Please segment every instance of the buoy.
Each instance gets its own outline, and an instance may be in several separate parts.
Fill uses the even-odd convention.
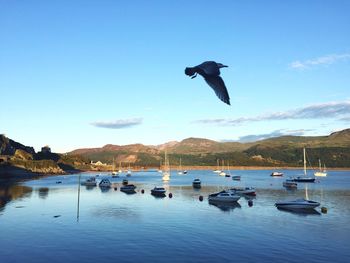
[[[114,190],[117,191],[117,187],[114,187]]]
[[[144,194],[144,189],[143,190],[142,188],[141,193]]]
[[[248,201],[248,206],[251,207],[253,206],[253,201],[251,200]]]
[[[172,193],[169,193],[169,198],[172,198],[173,197]]]
[[[200,195],[199,197],[199,201],[203,201],[203,196]]]
[[[321,207],[321,212],[325,214],[327,213],[328,209],[325,207]]]

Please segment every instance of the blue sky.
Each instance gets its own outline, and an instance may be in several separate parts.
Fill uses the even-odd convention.
[[[324,135],[350,126],[350,15],[350,1],[340,1],[137,1],[10,1],[0,0],[0,103],[0,132],[21,143],[34,146],[36,150],[47,143],[55,152],[64,152],[83,147],[98,147],[108,144],[128,144],[133,143],[156,144],[193,137],[202,137],[217,140],[250,140],[286,134],[305,135]],[[201,77],[191,79],[184,74],[184,67],[197,65],[208,60],[214,60],[230,66],[220,70],[229,92],[232,107],[222,103]]]

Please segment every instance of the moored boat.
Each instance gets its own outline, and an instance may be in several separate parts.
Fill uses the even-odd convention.
[[[151,189],[151,193],[152,195],[161,196],[165,196],[166,191],[165,188],[161,187],[153,187],[155,188]]]
[[[283,173],[281,172],[272,172],[270,176],[275,177],[279,177],[283,176]]]
[[[236,202],[240,199],[240,195],[234,193],[230,191],[222,191],[217,193],[211,194],[208,196],[208,200],[210,201],[225,202]]]
[[[100,187],[111,187],[111,182],[106,178],[105,178],[101,180],[99,184]]]
[[[237,175],[233,175],[232,178],[232,180],[239,180],[237,181],[241,180],[241,176]]]
[[[95,186],[97,185],[96,180],[96,178],[95,177],[91,177],[87,179],[82,183],[82,185],[87,186]]]
[[[122,184],[124,185],[128,185],[128,180],[127,179],[123,179]]]
[[[127,192],[131,192],[135,191],[136,187],[135,185],[131,184],[126,184],[128,185],[124,185],[120,187],[120,191]]]
[[[201,188],[201,182],[199,178],[197,178],[193,180],[192,184],[193,188]]]
[[[297,188],[297,182],[293,181],[294,180],[287,179],[287,180],[283,182],[283,186],[287,188]]]
[[[229,189],[230,191],[235,193],[239,195],[243,195],[256,196],[256,192],[255,188],[251,187],[234,187]]]
[[[308,200],[301,198],[302,199],[291,200],[276,202],[275,205],[277,208],[284,209],[313,209],[319,206],[320,204],[319,202]]]

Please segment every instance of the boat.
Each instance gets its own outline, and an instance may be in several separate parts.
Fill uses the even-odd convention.
[[[240,199],[240,195],[237,194],[230,191],[222,191],[217,193],[211,194],[209,195],[208,199],[209,201],[224,202],[236,202]]]
[[[111,187],[111,182],[106,178],[105,178],[101,180],[99,184],[100,187]]]
[[[129,162],[128,169],[126,172],[126,176],[131,176],[132,172],[130,167],[130,163]]]
[[[282,209],[313,209],[319,206],[321,204],[318,202],[309,200],[302,198],[300,199],[292,200],[288,201],[284,201],[276,202],[275,205],[277,208]]]
[[[233,175],[235,176],[232,176],[232,180],[237,180],[237,181],[241,180],[241,176],[237,175]]]
[[[124,185],[128,185],[128,180],[127,179],[123,179],[122,184]]]
[[[201,188],[201,182],[199,178],[197,178],[193,180],[192,184],[193,188]]]
[[[283,176],[283,173],[281,172],[272,172],[270,176],[275,177],[279,177]]]
[[[96,180],[96,178],[95,177],[91,177],[87,179],[82,183],[82,185],[87,186],[95,186],[97,185]]]
[[[170,170],[169,161],[167,156],[167,152],[165,150],[165,154],[164,159],[165,157],[164,165],[164,169],[162,173],[162,179],[165,183],[166,182],[170,180]]]
[[[251,187],[233,187],[235,188],[230,188],[229,191],[233,192],[239,195],[243,195],[256,196],[256,192],[255,188]]]
[[[227,165],[227,174],[226,172],[225,177],[231,177],[230,169],[229,162],[228,160]]]
[[[212,171],[215,173],[219,173],[218,174],[222,172],[219,168],[219,159],[217,159],[217,166],[216,170]]]
[[[315,177],[309,177],[307,176],[306,165],[306,151],[304,147],[303,150],[303,154],[304,170],[304,175],[302,176],[298,176],[291,179],[295,182],[305,182],[303,183],[315,182]]]
[[[125,192],[134,192],[136,188],[136,186],[132,184],[126,184],[128,185],[124,185],[120,187],[120,191]]]
[[[119,168],[118,173],[121,174],[122,172],[122,166],[120,161],[119,164]]]
[[[219,174],[221,176],[226,176],[226,172],[224,172],[224,160],[222,160],[222,169]]]
[[[319,158],[319,171],[315,172],[314,175],[314,176],[321,177],[326,177],[327,175],[327,173],[326,168],[324,163],[324,168],[322,169],[321,165],[321,161]]]
[[[115,170],[115,160],[113,157],[113,161],[112,174],[113,179],[114,178],[118,178],[119,177],[119,173],[116,171]]]
[[[153,187],[155,188],[151,189],[151,193],[152,195],[161,196],[165,196],[166,191],[165,188],[161,187]]]
[[[296,182],[293,180],[287,179],[287,180],[283,182],[283,186],[287,188],[293,188],[293,189],[297,188],[297,182]]]

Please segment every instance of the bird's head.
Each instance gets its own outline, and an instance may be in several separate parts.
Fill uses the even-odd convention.
[[[186,67],[185,72],[185,74],[191,77],[192,79],[196,77],[197,75],[197,70],[196,72],[195,68]]]

